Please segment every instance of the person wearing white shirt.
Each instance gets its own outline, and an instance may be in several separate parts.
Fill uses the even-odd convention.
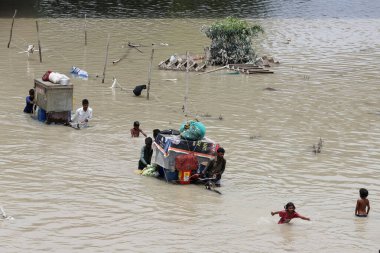
[[[82,105],[83,107],[77,109],[75,113],[71,118],[71,126],[78,128],[87,127],[88,125],[89,120],[92,118],[92,108],[89,107],[89,102],[87,99],[83,99],[82,101]]]

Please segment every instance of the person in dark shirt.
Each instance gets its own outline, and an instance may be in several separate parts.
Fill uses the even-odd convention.
[[[26,97],[26,105],[24,109],[24,112],[27,113],[33,113],[35,108],[34,97],[35,99],[35,93],[34,89],[30,89],[29,92],[29,96]]]
[[[153,153],[152,145],[153,141],[151,137],[147,137],[145,140],[145,145],[142,147],[138,167],[139,170],[143,170],[148,164],[151,164],[151,160]]]
[[[226,162],[225,158],[224,160],[224,156],[225,150],[221,147],[217,149],[217,157],[209,162],[207,166],[201,173],[201,177],[212,178],[212,180],[215,184],[216,186],[220,186],[220,181],[221,177],[225,170]]]

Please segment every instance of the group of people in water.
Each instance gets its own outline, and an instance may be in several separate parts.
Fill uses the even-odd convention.
[[[92,111],[93,111],[91,107],[89,107],[89,103],[88,99],[83,99],[82,102],[82,107],[78,108],[73,115],[70,116],[70,120],[65,125],[71,126],[75,128],[80,128],[87,127],[89,122],[92,118]],[[36,110],[37,106],[35,99],[35,90],[30,88],[29,92],[29,96],[26,97],[26,104],[24,108],[24,112],[27,113],[34,114]]]
[[[281,224],[288,223],[294,218],[301,218],[301,219],[310,221],[310,218],[301,215],[295,211],[296,207],[295,206],[292,202],[289,202],[284,206],[284,210],[280,211],[271,212],[272,217],[273,216],[277,214],[280,216],[280,221],[279,219],[278,224]],[[360,198],[357,201],[357,202],[355,210],[355,216],[360,217],[367,217],[369,213],[370,209],[370,204],[368,198],[367,200],[368,194],[369,194],[367,189],[363,188],[362,187],[359,191]]]
[[[222,175],[225,171],[226,161],[224,157],[225,150],[220,146],[216,151],[216,158],[209,161],[209,162],[205,169],[198,174],[192,175],[196,178],[206,178],[216,186],[220,187],[220,182]],[[145,144],[141,149],[140,158],[138,164],[138,169],[142,170],[152,163],[151,162],[153,152],[152,145],[154,140],[146,134],[140,127],[139,121],[135,121],[133,124],[133,128],[130,129],[131,137],[135,138],[140,136],[140,132],[145,138]],[[92,108],[90,108],[88,99],[82,99],[82,107],[77,109],[74,115],[72,115],[70,120],[69,125],[78,128],[88,126],[88,122],[92,119]],[[273,216],[278,214],[280,217],[278,224],[288,223],[294,218],[298,218],[310,221],[310,218],[301,215],[295,211],[296,207],[292,202],[288,202],[284,207],[284,210],[278,211],[272,211],[271,214]],[[370,210],[370,204],[368,198],[368,190],[362,187],[359,191],[360,198],[357,201],[355,211],[355,216],[360,217],[367,217]],[[34,89],[30,89],[29,94],[26,98],[26,105],[24,109],[24,113],[32,113],[36,110],[35,95]],[[160,131],[160,129],[153,129],[153,137],[155,140]]]
[[[225,149],[220,146],[216,151],[216,158],[211,160],[208,164],[205,169],[204,169],[198,174],[192,176],[192,179],[195,180],[199,178],[206,178],[215,184],[215,186],[220,187],[220,182],[222,175],[225,171],[226,161],[224,158]],[[140,130],[140,125],[138,121],[135,121],[133,127],[130,131],[131,131],[131,137],[139,137],[139,133],[142,133],[145,137],[145,145],[141,148],[140,157],[138,164],[138,169],[142,170],[147,167],[147,165],[151,164],[151,160],[153,153],[152,145],[153,143],[153,139],[145,134],[141,128]],[[153,129],[153,137],[155,140],[157,136],[160,132],[160,129]]]

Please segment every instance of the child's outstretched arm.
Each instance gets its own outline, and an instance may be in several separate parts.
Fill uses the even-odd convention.
[[[310,218],[303,216],[298,214],[298,217],[304,220],[306,220],[310,221]]]
[[[280,211],[273,212],[272,210],[271,215],[273,216],[279,213]]]
[[[145,136],[143,137],[147,137],[146,133],[142,131],[144,130],[140,129],[140,132]]]

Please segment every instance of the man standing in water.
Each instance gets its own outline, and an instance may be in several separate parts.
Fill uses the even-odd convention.
[[[226,159],[225,161],[224,156],[225,150],[221,147],[220,146],[217,150],[217,155],[216,159],[211,160],[207,166],[201,173],[201,177],[212,178],[212,181],[216,184],[214,185],[220,187],[220,181],[221,177],[224,172],[226,164]]]
[[[83,99],[82,102],[82,107],[77,109],[74,115],[72,116],[71,121],[70,123],[72,127],[78,128],[87,127],[88,125],[89,120],[92,118],[92,108],[89,107],[89,102],[87,99]]]

